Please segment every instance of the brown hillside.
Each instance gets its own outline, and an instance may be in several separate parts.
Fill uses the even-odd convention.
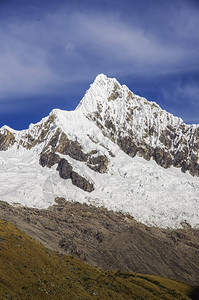
[[[41,210],[22,207],[14,207],[4,202],[0,202],[0,217],[11,222],[31,236],[39,241],[46,247],[64,254],[70,254],[95,266],[105,269],[118,269],[122,271],[130,271],[141,273],[158,275],[182,280],[191,284],[199,284],[199,230],[195,230],[188,227],[183,229],[175,230],[163,230],[156,228],[145,226],[135,221],[132,217],[108,211],[103,208],[98,208],[84,204],[64,202],[62,198],[62,204],[57,205],[52,207],[47,210]]]
[[[5,221],[0,220],[0,299],[11,299],[15,300],[32,299],[42,300],[49,299],[69,299],[73,300],[94,299],[174,299],[191,299],[186,295],[190,295],[194,291],[191,287],[181,282],[177,282],[169,279],[161,278],[154,276],[141,275],[132,273],[109,271],[104,271],[90,266],[86,263],[72,257],[59,255],[46,249],[40,244],[28,236],[11,224]]]

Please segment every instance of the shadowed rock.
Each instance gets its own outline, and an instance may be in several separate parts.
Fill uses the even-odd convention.
[[[91,183],[83,177],[81,176],[76,172],[72,171],[70,175],[70,177],[72,181],[73,184],[80,188],[84,190],[84,191],[91,192],[94,190],[93,184]]]
[[[60,160],[58,164],[57,169],[59,172],[60,177],[64,179],[69,179],[69,177],[72,181],[72,185],[73,184],[78,187],[85,191],[90,192],[94,190],[93,184],[92,184],[87,180],[76,172],[74,172],[72,167],[68,162],[67,160],[63,158],[63,159]]]
[[[60,159],[59,155],[56,154],[52,152],[48,153],[45,152],[41,154],[40,157],[39,163],[40,163],[42,167],[45,167],[46,166],[50,168],[51,167],[60,161]]]
[[[72,167],[68,162],[67,160],[63,158],[63,159],[60,160],[58,164],[57,169],[59,172],[60,177],[64,179],[68,179],[71,178]]]

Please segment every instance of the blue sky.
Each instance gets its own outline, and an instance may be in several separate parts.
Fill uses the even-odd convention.
[[[32,1],[0,0],[0,126],[5,124],[17,129],[27,128],[30,123],[35,123],[48,114],[54,108],[70,110],[75,108],[98,73],[103,73],[110,77],[116,77],[121,84],[125,84],[135,93],[157,102],[164,109],[182,118],[186,123],[199,123],[199,0],[142,0],[136,1],[132,0],[68,1],[59,0],[53,1]]]

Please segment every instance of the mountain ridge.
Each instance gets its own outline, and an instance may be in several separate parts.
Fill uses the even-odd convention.
[[[99,75],[80,103],[77,109],[82,110],[85,115],[90,119],[110,138],[119,145],[121,149],[131,156],[138,154],[148,160],[152,158],[160,165],[167,168],[171,166],[180,167],[183,172],[188,171],[193,175],[199,175],[198,155],[199,151],[199,124],[188,125],[183,122],[181,118],[176,117],[162,109],[154,102],[148,102],[145,98],[135,95],[124,85],[121,86],[116,79],[110,79],[103,75]],[[94,111],[92,106],[93,98],[97,99]],[[90,111],[88,107],[92,107]]]
[[[46,208],[53,203],[56,197],[65,197],[69,200],[90,203],[99,206],[103,205],[109,209],[132,214],[136,219],[149,225],[168,226],[175,227],[186,221],[192,226],[199,226],[197,208],[199,166],[198,162],[199,144],[199,125],[187,125],[183,123],[182,119],[175,117],[163,110],[156,104],[133,94],[125,85],[121,86],[117,80],[108,78],[101,73],[95,80],[77,107],[75,111],[64,111],[55,109],[38,123],[30,125],[28,130],[16,131],[3,126],[0,130],[0,146],[1,154],[0,161],[4,171],[1,175],[0,181],[5,182],[5,177],[13,188],[13,192],[10,191],[9,186],[0,188],[1,199],[10,203],[17,202],[30,206]],[[38,185],[38,192],[33,190],[34,180]],[[15,180],[10,178],[10,174],[15,177],[17,172],[19,179]],[[179,195],[183,204],[179,206]],[[31,182],[24,178],[26,173]]]
[[[166,168],[171,166],[180,167],[183,172],[188,171],[193,175],[199,176],[199,166],[198,162],[199,148],[199,125],[195,124],[189,125],[185,124],[181,118],[176,117],[162,109],[154,102],[147,101],[146,99],[133,94],[125,84],[121,86],[115,78],[111,79],[106,77],[104,74],[99,74],[91,85],[77,107],[74,111],[64,111],[57,109],[52,110],[48,117],[44,118],[39,122],[35,124],[31,124],[27,130],[18,131],[12,130],[8,127],[4,126],[0,129],[1,133],[1,140],[6,131],[12,136],[11,146],[13,143],[14,136],[21,132],[23,138],[23,132],[27,133],[27,137],[31,136],[31,132],[43,122],[45,124],[47,118],[54,119],[56,127],[66,130],[63,124],[63,112],[68,122],[67,127],[72,120],[76,118],[76,124],[81,121],[83,123],[82,117],[84,116],[93,122],[102,130],[103,134],[109,137],[112,141],[117,143],[121,149],[131,156],[139,155],[148,160],[152,158],[160,165]]]

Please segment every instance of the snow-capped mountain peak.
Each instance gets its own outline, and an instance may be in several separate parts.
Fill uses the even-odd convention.
[[[100,106],[107,106],[107,102],[110,100],[111,94],[113,94],[115,90],[120,90],[123,88],[115,78],[111,78],[105,77],[107,76],[103,74],[99,74],[94,81],[90,86],[85,95],[80,102],[80,103],[76,109],[80,110],[84,113],[86,113],[98,110]]]
[[[109,137],[112,141],[118,144],[121,149],[131,156],[138,155],[148,159],[153,158],[159,164],[164,167],[169,167],[172,165],[180,167],[183,172],[187,170],[193,175],[199,175],[199,166],[196,157],[199,157],[199,136],[198,138],[199,129],[199,125],[188,125],[183,122],[181,118],[176,117],[162,109],[154,102],[147,101],[145,98],[135,95],[124,85],[120,85],[115,78],[111,79],[102,74],[96,77],[96,79],[84,96],[76,110],[85,115],[88,119],[93,121],[102,131],[104,135]]]
[[[75,111],[66,111],[55,109],[49,115],[36,124],[31,124],[27,130],[16,131],[5,126],[0,129],[0,195],[1,199],[11,203],[15,202],[39,208],[46,207],[53,204],[56,197],[63,197],[67,199],[99,205],[103,205],[110,209],[132,214],[138,220],[150,225],[156,225],[166,227],[179,227],[184,220],[193,226],[199,227],[198,213],[199,185],[198,181],[199,171],[199,125],[185,125],[182,120],[163,110],[154,102],[149,101],[132,93],[126,85],[122,85],[114,78],[108,78],[103,73],[96,77]]]

